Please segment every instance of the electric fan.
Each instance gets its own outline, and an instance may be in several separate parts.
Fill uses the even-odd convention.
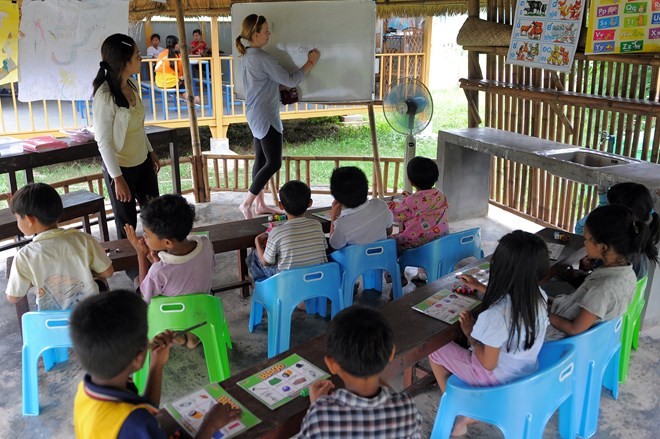
[[[383,100],[383,113],[390,126],[399,133],[407,135],[404,153],[404,190],[410,192],[411,185],[407,177],[407,163],[416,155],[416,144],[415,135],[424,130],[430,123],[433,112],[433,103],[431,95],[428,89],[421,81],[410,77],[397,80],[388,89]]]

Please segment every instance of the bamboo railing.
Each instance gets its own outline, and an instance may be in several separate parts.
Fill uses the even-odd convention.
[[[657,163],[660,155],[660,58],[653,54],[629,55],[587,56],[577,53],[570,73],[562,73],[505,64],[506,48],[486,47],[466,47],[473,59],[468,78],[461,82],[467,94],[479,91],[485,94],[485,112],[482,118],[476,113],[478,105],[473,98],[468,100],[471,125],[476,126],[480,118],[486,126],[556,141],[615,153]],[[548,172],[499,158],[492,158],[490,199],[493,203],[535,221],[572,231],[576,221],[597,205],[597,191],[592,187],[555,176]],[[487,12],[488,20],[512,25],[515,8],[514,0],[490,0]],[[486,69],[483,73],[473,58],[486,55]]]
[[[373,166],[373,157],[347,156],[286,156],[282,158],[283,166],[272,179],[276,189],[286,182],[292,180],[302,180],[312,189],[312,193],[323,194],[330,194],[328,187],[330,172],[343,164],[350,163],[365,168],[365,173],[370,174],[372,183],[372,194],[376,195],[376,181],[375,170]],[[248,190],[249,186],[251,168],[254,161],[254,155],[226,155],[204,152],[203,156],[205,164],[205,180],[210,191],[225,191],[244,192]],[[381,173],[383,180],[383,187],[386,197],[398,194],[402,188],[403,171],[402,166],[404,158],[392,157],[380,157]],[[327,170],[327,180],[319,184],[318,180],[312,178],[312,168],[317,164],[328,162],[332,164]]]

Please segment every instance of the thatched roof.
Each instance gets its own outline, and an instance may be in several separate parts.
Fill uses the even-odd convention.
[[[375,0],[377,5],[377,13],[379,17],[387,17],[396,16],[407,17],[440,15],[446,13],[462,13],[467,12],[467,0]],[[240,0],[236,1],[226,0],[182,0],[186,16],[230,16],[231,3],[252,2],[256,3],[261,0]],[[169,16],[174,15],[174,9],[173,0],[169,0],[165,3],[161,3],[150,0],[131,0],[129,8],[130,20],[135,21],[156,15]],[[484,7],[486,1],[482,0]]]

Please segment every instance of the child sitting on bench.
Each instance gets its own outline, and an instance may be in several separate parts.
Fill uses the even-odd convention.
[[[63,209],[61,197],[53,187],[43,183],[30,183],[18,190],[13,196],[10,202],[10,209],[16,218],[18,227],[25,236],[34,235],[33,241],[18,251],[15,257],[5,293],[9,302],[17,304],[27,293],[31,286],[35,288],[37,306],[39,310],[65,310],[71,308],[86,297],[99,294],[99,286],[94,278],[108,278],[114,273],[111,261],[98,241],[88,234],[75,229],[63,229],[58,227],[58,221]]]

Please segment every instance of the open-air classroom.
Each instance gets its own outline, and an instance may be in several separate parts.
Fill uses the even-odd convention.
[[[4,59],[0,73],[0,173],[7,176],[0,219],[5,297],[0,308],[3,381],[8,395],[0,427],[18,437],[287,438],[291,437],[448,438],[654,437],[660,415],[657,394],[658,329],[660,322],[658,259],[660,192],[658,114],[657,5],[643,2],[623,8],[604,2],[444,2],[347,0],[343,1],[231,2],[52,1],[0,3],[0,45]],[[308,157],[287,153],[282,120],[361,114],[371,134],[368,156],[332,155]],[[439,106],[431,72],[440,64],[433,34],[446,32],[434,16],[448,12],[468,14],[455,37],[468,67],[453,82],[465,92],[466,122],[449,127],[431,123]],[[64,164],[92,163],[97,172],[43,183],[43,169]],[[247,122],[253,154],[231,153],[228,125]],[[382,120],[401,139],[396,157],[382,156],[377,127]],[[419,138],[430,136],[436,146],[420,155]],[[211,128],[210,151],[199,135],[202,125]]]

